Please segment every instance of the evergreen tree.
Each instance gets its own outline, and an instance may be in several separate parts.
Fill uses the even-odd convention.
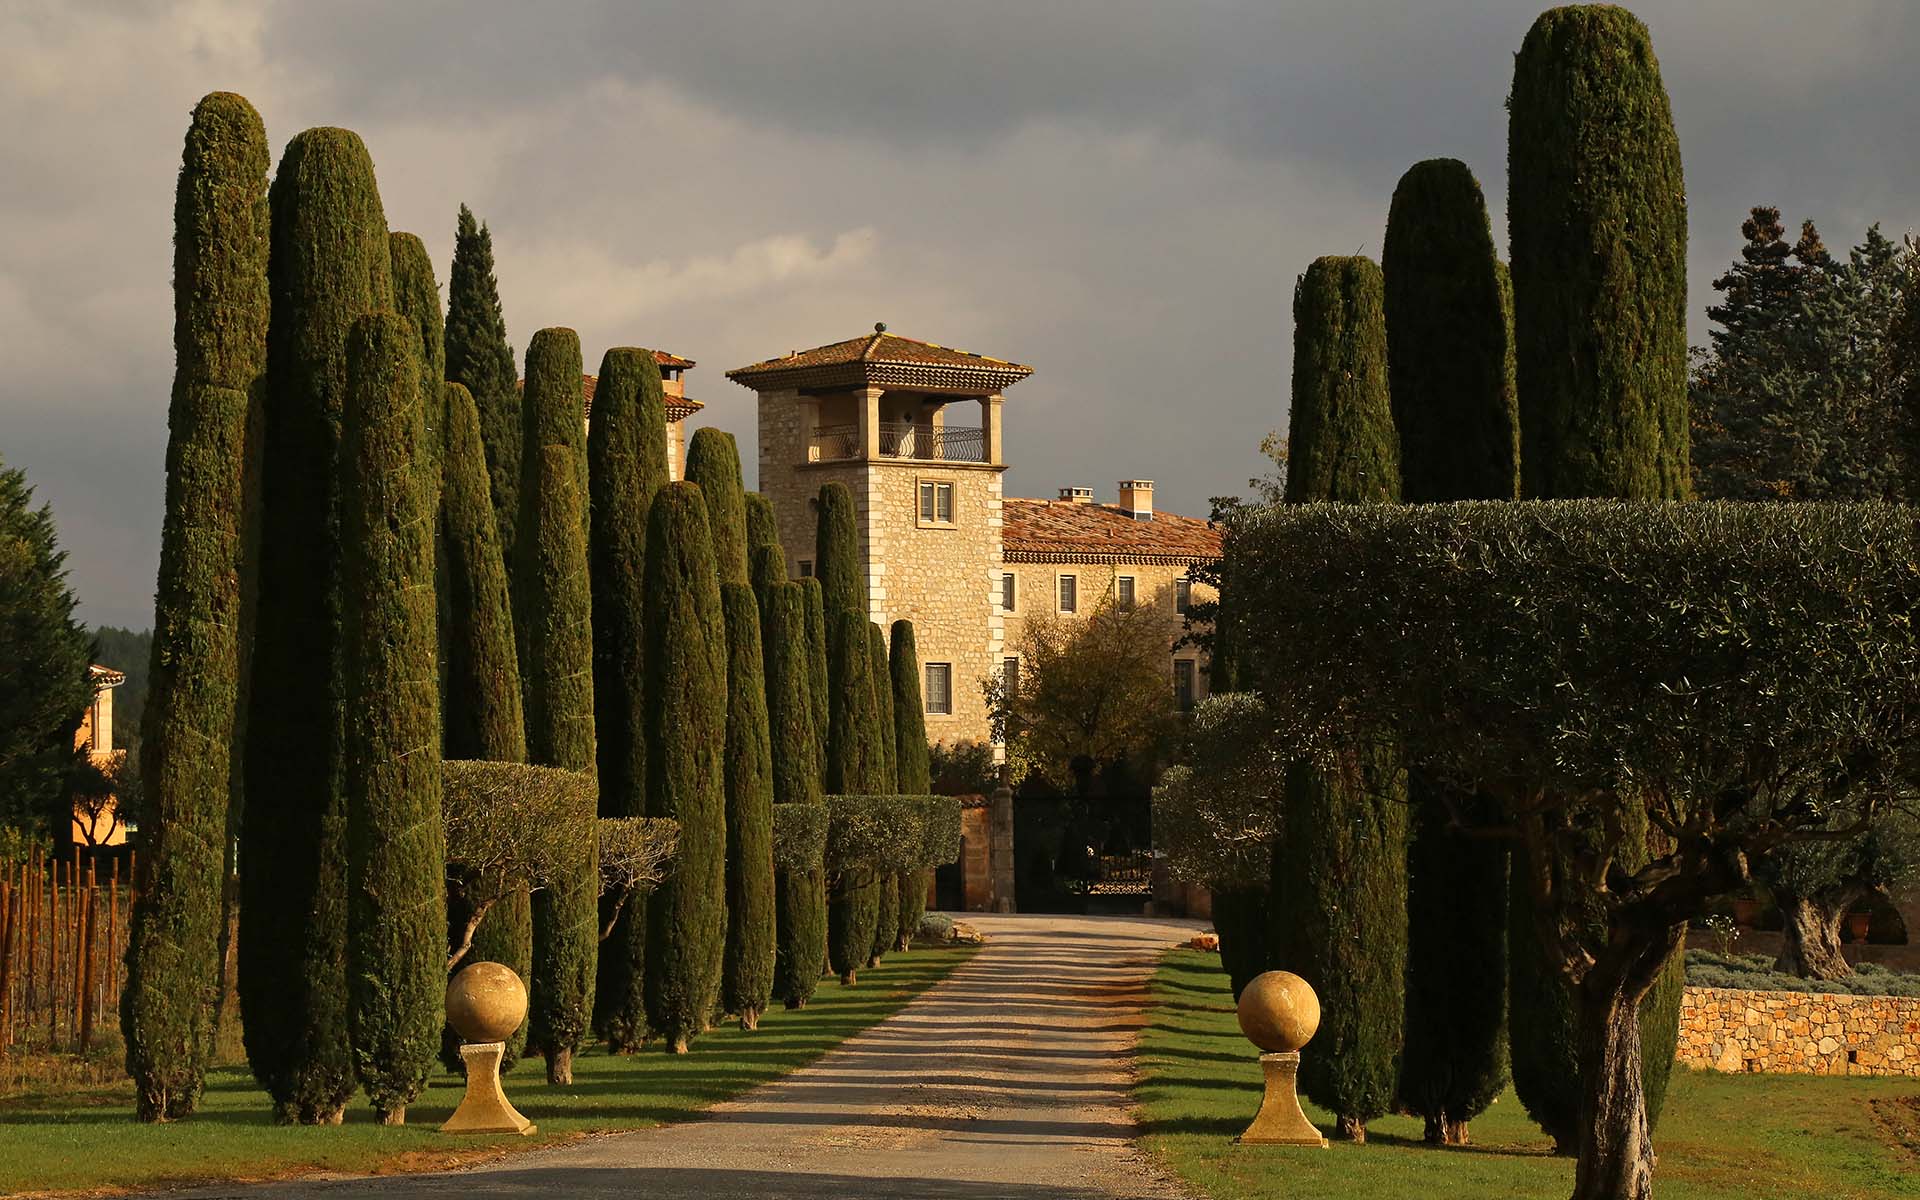
[[[1681,162],[1667,96],[1645,26],[1628,10],[1607,4],[1552,8],[1534,21],[1517,56],[1509,110],[1509,208],[1524,494],[1531,498],[1682,498],[1690,491],[1685,310],[1687,225]]]
[[[513,629],[509,580],[498,539],[476,406],[469,391],[459,383],[444,383],[446,421],[443,458],[441,610],[449,614],[442,649],[448,682],[443,713],[443,759],[525,762],[526,748],[521,684]],[[475,932],[469,959],[506,964],[525,980],[531,977],[531,901],[525,886],[492,905]],[[506,1039],[502,1070],[511,1068],[525,1048],[526,1022]],[[458,1037],[448,1028],[442,1037],[442,1057],[450,1070],[462,1070]],[[466,913],[449,911],[450,930],[464,925]]]
[[[347,798],[349,1035],[356,1070],[381,1124],[404,1124],[405,1106],[423,1090],[440,1042],[446,969],[440,941],[447,926],[441,803],[434,582],[434,492],[421,403],[418,327],[406,317],[384,312],[361,317],[349,335],[342,490],[343,622],[347,712],[345,770]]]
[[[880,758],[879,793],[884,794],[899,794],[895,743],[896,727],[889,655],[885,633],[877,622],[869,622],[867,629],[870,658],[869,677],[874,693],[876,728],[873,733],[872,744],[877,748]]]
[[[924,706],[920,683],[920,668],[913,624],[910,620],[896,620],[891,629],[890,666],[894,721],[896,772],[900,794],[918,796],[931,793],[929,746],[925,729]],[[922,868],[902,873],[900,879],[896,949],[907,950],[925,912],[931,868]]]
[[[265,369],[268,310],[267,141],[260,117],[244,97],[216,91],[199,101],[187,133],[175,201],[175,375],[169,417],[168,479],[147,706],[141,728],[141,775],[152,817],[143,824],[143,885],[135,892],[121,1011],[128,1074],[135,1080],[137,1116],[146,1122],[181,1118],[195,1111],[212,1049],[206,987],[219,977],[226,836],[240,670],[241,551],[249,445],[248,428]],[[0,539],[11,540],[12,522],[0,518]],[[52,693],[75,695],[72,685]]]
[[[898,937],[900,914],[902,872],[886,871],[878,874],[873,885],[876,897],[874,921],[867,961],[868,967],[879,966],[886,952],[893,950]]]
[[[813,728],[810,654],[806,636],[806,590],[799,582],[779,581],[769,587],[762,605],[768,714],[771,736],[772,795],[776,804],[823,804],[817,737]],[[776,873],[776,951],[774,994],[789,1008],[803,1008],[815,991],[826,949],[826,899],[824,870],[817,864],[809,871],[783,867]]]
[[[499,297],[490,232],[463,203],[458,214],[455,248],[449,281],[444,344],[446,379],[466,385],[477,405],[489,471],[490,489],[502,552],[509,564],[515,561],[515,527],[519,513],[522,419],[514,351],[508,341]]]
[[[1258,886],[1226,888],[1217,886],[1211,889],[1212,918],[1219,941],[1222,969],[1227,973],[1236,1002],[1247,985],[1257,976],[1280,965],[1275,946],[1279,933],[1276,922],[1269,919],[1270,895],[1268,887]],[[1284,861],[1276,854],[1276,867]]]
[[[444,403],[443,384],[446,377],[445,322],[432,262],[421,239],[412,233],[397,232],[389,235],[389,251],[396,311],[412,325],[418,349],[420,394],[427,439],[422,448],[422,458],[429,468],[428,478],[437,509],[444,440]]]
[[[1670,107],[1645,25],[1625,9],[1594,4],[1551,9],[1536,20],[1517,55],[1509,112],[1509,215],[1523,494],[1533,498],[1684,499],[1690,491],[1685,303],[1687,234],[1684,181]],[[1575,1148],[1578,1131],[1563,1099],[1580,1095],[1576,1000],[1545,963],[1534,918],[1526,891],[1517,889],[1510,910],[1510,1044],[1515,1087],[1523,1104],[1566,1154]],[[1643,1044],[1642,1086],[1664,1085],[1664,1064],[1649,1076]],[[1648,1114],[1658,1111],[1660,1096],[1648,1090]]]
[[[755,545],[750,551],[751,558],[750,571],[752,585],[763,606],[770,589],[775,585],[786,581],[787,575],[784,554],[779,544]]]
[[[1279,964],[1305,978],[1321,996],[1322,1018],[1316,1053],[1303,1058],[1299,1081],[1308,1097],[1335,1114],[1337,1136],[1364,1141],[1365,1122],[1391,1110],[1402,1040],[1407,918],[1405,785],[1395,756],[1385,750],[1356,750],[1338,775],[1301,765],[1288,774],[1284,833],[1277,855],[1270,918]],[[1312,264],[1295,291],[1296,325],[1287,502],[1393,502],[1399,498],[1399,453],[1387,388],[1383,282],[1379,268],[1365,258],[1323,258]]]
[[[820,764],[824,784],[827,760],[827,743],[830,726],[830,674],[828,668],[826,622],[822,589],[817,578],[798,580],[801,587],[806,639],[806,655],[809,662],[809,680],[813,704],[813,728],[816,741],[816,758]]]
[[[823,592],[823,603],[830,622],[833,614],[844,611],[867,613],[867,584],[860,568],[858,526],[852,493],[844,484],[833,482],[821,486],[817,504],[815,573]]]
[[[827,743],[826,791],[841,795],[879,795],[892,791],[886,782],[884,755],[878,743],[881,731],[869,636],[871,625],[861,612],[843,610],[833,615],[829,628],[830,727]],[[829,883],[829,957],[832,968],[847,985],[856,982],[857,970],[868,962],[878,921],[880,898],[876,879],[867,871],[848,871]]]
[[[675,481],[656,493],[647,532],[645,651],[650,815],[679,821],[679,847],[672,874],[649,898],[645,998],[649,1022],[675,1053],[683,1053],[710,1018],[718,1000],[726,933],[726,812],[724,758],[727,728],[727,655],[726,632],[706,504],[697,484]]]
[[[778,548],[780,544],[774,507],[770,499],[759,492],[750,492],[745,494],[746,514],[747,544],[749,555],[757,548],[767,546]]]
[[[646,717],[644,707],[644,581],[646,524],[654,495],[668,480],[665,411],[657,360],[649,349],[608,349],[601,364],[587,444],[591,509],[589,547],[600,817],[646,816]],[[593,1026],[615,1052],[637,1050],[645,1038],[644,976],[646,920],[644,899],[636,895],[622,905],[600,953]],[[612,898],[602,899],[601,922],[605,926]]]
[[[775,911],[772,814],[773,786],[767,687],[758,602],[746,583],[727,582],[720,585],[728,659],[728,712],[725,749],[726,931],[721,994],[724,1011],[739,1015],[743,1029],[754,1029],[771,996],[775,958]]]
[[[529,763],[582,771],[596,768],[590,595],[587,574],[582,371],[578,337],[571,329],[549,328],[537,332],[528,347],[522,433],[523,464],[514,573],[514,624],[518,639]],[[597,969],[599,871],[597,838],[582,838],[583,857],[533,897],[533,970],[528,1043],[545,1055],[549,1083],[570,1084],[572,1057],[589,1028]]]
[[[1413,502],[1514,498],[1518,489],[1517,423],[1508,286],[1495,254],[1481,188],[1463,163],[1444,158],[1418,163],[1403,176],[1394,194],[1384,245],[1385,306],[1392,411],[1399,438],[1403,501]],[[1506,1082],[1506,905],[1508,853],[1504,842],[1464,836],[1453,827],[1454,811],[1496,812],[1498,806],[1413,770],[1408,785],[1413,834],[1408,853],[1408,967],[1399,1102],[1425,1119],[1427,1141],[1466,1144],[1468,1122],[1493,1102]]]
[[[387,231],[370,157],[357,134],[319,127],[292,138],[270,188],[269,320],[258,601],[246,724],[245,793],[250,799],[241,834],[238,981],[248,1062],[283,1122],[337,1124],[356,1084],[347,1039],[346,808],[343,771],[345,683],[342,672],[338,471],[348,329],[361,315],[394,307]]]
[[[701,487],[709,511],[716,559],[722,582],[748,583],[747,510],[737,446],[732,434],[711,426],[696,430],[691,438],[686,459],[685,479]]]

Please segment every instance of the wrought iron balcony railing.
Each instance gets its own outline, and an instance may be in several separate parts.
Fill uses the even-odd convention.
[[[926,461],[970,462],[986,462],[985,430],[981,428],[938,428],[910,423],[882,423],[879,428],[879,452],[882,457]],[[854,424],[819,427],[815,432],[813,458],[818,461],[860,459],[862,450],[859,426]]]

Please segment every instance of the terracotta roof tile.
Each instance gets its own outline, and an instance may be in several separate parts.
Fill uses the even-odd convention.
[[[937,366],[977,367],[1016,370],[1030,373],[1031,368],[1012,362],[877,330],[870,334],[760,362],[727,372],[729,377],[763,371],[841,365],[859,362],[882,362]]]
[[[1010,498],[1003,500],[1003,550],[1008,562],[1047,561],[1051,559],[1190,562],[1217,559],[1221,553],[1221,535],[1209,521],[1156,511],[1151,521],[1139,520],[1115,505]]]

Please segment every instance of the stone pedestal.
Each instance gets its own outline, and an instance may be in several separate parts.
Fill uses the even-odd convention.
[[[500,1066],[504,1054],[505,1042],[465,1044],[460,1049],[466,1072],[466,1091],[461,1103],[446,1123],[439,1128],[441,1132],[454,1133],[531,1135],[538,1128],[514,1108],[504,1095],[500,1078]]]
[[[1260,1145],[1289,1145],[1325,1148],[1329,1143],[1304,1115],[1297,1098],[1297,1074],[1301,1054],[1297,1052],[1264,1053],[1260,1058],[1265,1077],[1265,1093],[1261,1107],[1250,1126],[1237,1140],[1243,1144]]]

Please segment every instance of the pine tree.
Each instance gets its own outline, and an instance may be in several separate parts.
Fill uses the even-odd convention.
[[[709,510],[715,555],[722,582],[749,582],[746,502],[737,447],[733,435],[710,425],[696,430],[691,438],[686,459],[685,479],[701,487]]]
[[[890,662],[898,791],[904,795],[919,796],[931,793],[930,762],[914,626],[910,620],[896,620],[891,629]],[[932,869],[922,868],[901,874],[898,929],[894,948],[907,951],[924,915]]]
[[[1524,494],[1531,498],[1684,498],[1689,492],[1686,306],[1686,206],[1681,161],[1667,97],[1645,25],[1628,10],[1604,4],[1551,8],[1533,23],[1517,56],[1509,110],[1509,211]]]
[[[665,411],[657,360],[649,349],[619,348],[607,350],[600,367],[587,446],[590,503],[589,574],[592,589],[593,659],[600,817],[636,817],[646,815],[646,716],[644,706],[644,586],[646,524],[654,495],[668,480]],[[635,1051],[645,1039],[644,981],[646,918],[643,900],[637,896],[622,905],[600,953],[593,1025],[614,1051]]]
[[[526,746],[521,686],[512,620],[511,593],[489,489],[487,468],[475,402],[463,384],[444,383],[446,421],[443,458],[441,610],[449,614],[442,649],[448,682],[443,713],[443,759],[525,762]],[[525,887],[492,905],[475,932],[469,960],[502,962],[525,980],[531,977],[531,899]],[[511,1068],[525,1048],[526,1022],[507,1038],[502,1070]],[[450,1070],[462,1070],[458,1037],[448,1028],[442,1038],[442,1058]],[[450,928],[464,925],[466,913],[449,911]]]
[[[509,564],[515,561],[515,527],[519,512],[522,418],[514,350],[508,342],[499,296],[490,231],[462,204],[459,211],[454,255],[449,279],[445,339],[446,379],[466,385],[477,405],[489,470],[490,490],[502,552]]]
[[[440,1044],[446,971],[441,939],[447,926],[440,769],[434,573],[434,489],[421,403],[418,327],[406,317],[384,312],[361,317],[349,335],[342,491],[343,623],[347,713],[345,771],[347,797],[349,1038],[357,1073],[382,1124],[404,1124],[406,1105],[422,1091]]]
[[[739,1015],[743,1029],[754,1029],[771,996],[776,945],[772,815],[773,787],[767,687],[758,602],[746,583],[727,582],[720,585],[728,659],[728,712],[724,763],[726,806],[726,932],[721,991],[723,1010]]]
[[[866,582],[860,569],[858,527],[852,494],[844,484],[833,482],[821,486],[817,505],[815,571],[823,592],[824,610],[831,621],[833,613],[849,611],[865,614],[868,608]]]
[[[1406,932],[1406,825],[1403,783],[1395,756],[1379,750],[1351,751],[1353,778],[1336,777],[1302,765],[1288,774],[1285,834],[1277,854],[1270,918],[1279,965],[1306,978],[1321,997],[1322,1019],[1314,1053],[1303,1058],[1299,1081],[1307,1096],[1335,1114],[1337,1136],[1364,1141],[1366,1121],[1391,1110],[1402,1038]],[[1287,502],[1393,502],[1399,498],[1398,446],[1387,389],[1383,283],[1379,268],[1365,258],[1323,258],[1312,264],[1295,291],[1296,326]]]
[[[749,556],[757,548],[767,546],[778,548],[780,544],[774,507],[771,500],[760,492],[750,492],[745,495],[746,513],[747,545]]]
[[[317,127],[290,140],[271,185],[270,301],[257,621],[252,649],[244,792],[250,799],[242,831],[238,976],[247,1058],[282,1122],[337,1124],[356,1085],[347,1042],[345,790],[337,484],[348,329],[357,317],[394,306],[387,231],[370,157],[357,134]]]
[[[817,737],[813,728],[810,652],[806,637],[806,590],[799,582],[779,581],[770,586],[762,603],[768,716],[771,735],[772,794],[775,804],[823,804]],[[817,866],[809,871],[781,868],[776,875],[776,956],[773,994],[791,1009],[804,1007],[815,991],[826,949],[826,896],[824,871]]]
[[[1551,9],[1535,20],[1516,59],[1509,109],[1509,215],[1523,494],[1531,498],[1685,499],[1690,491],[1686,327],[1686,206],[1681,161],[1667,97],[1645,25],[1624,8],[1595,5]],[[1572,1153],[1578,1133],[1564,1098],[1580,1095],[1576,999],[1548,965],[1539,938],[1522,936],[1538,927],[1527,892],[1517,889],[1510,910],[1510,1041],[1515,1088],[1523,1104],[1565,1153]],[[1659,1108],[1664,1064],[1650,1077],[1642,1050],[1649,1115]],[[1640,1024],[1649,1020],[1644,997]]]
[[[710,1018],[718,1000],[726,933],[726,809],[724,763],[727,723],[727,649],[724,619],[706,504],[699,486],[685,481],[667,484],[656,494],[647,532],[645,651],[650,815],[679,821],[679,847],[671,876],[649,897],[645,997],[649,1022],[675,1053],[683,1053]]]
[[[1443,158],[1416,164],[1403,176],[1394,194],[1384,245],[1385,307],[1391,399],[1400,450],[1403,501],[1413,502],[1514,498],[1518,488],[1517,422],[1508,285],[1495,253],[1481,188],[1463,163]],[[1415,769],[1408,778],[1412,838],[1408,853],[1408,964],[1399,1102],[1425,1119],[1427,1141],[1466,1144],[1467,1122],[1491,1105],[1506,1082],[1506,905],[1508,854],[1504,842],[1462,836],[1451,824],[1454,810],[1498,814],[1493,802],[1453,789]]]
[[[260,117],[244,97],[216,91],[199,101],[187,133],[175,201],[175,377],[169,415],[168,477],[148,698],[142,720],[141,775],[153,817],[143,824],[142,864],[145,875],[133,905],[121,1015],[128,1074],[135,1080],[137,1116],[145,1122],[190,1115],[197,1107],[212,1046],[204,986],[219,975],[224,858],[240,670],[241,549],[250,445],[247,431],[265,371],[268,312],[267,141]]]
[[[826,625],[822,587],[816,577],[798,581],[802,589],[810,690],[812,697],[814,735],[816,740],[816,758],[821,766],[823,783],[827,766],[827,743],[830,724],[830,674],[828,668]]]
[[[536,333],[528,348],[521,444],[524,452],[514,571],[514,622],[518,640],[529,763],[582,771],[596,768],[590,595],[587,574],[582,372],[578,337],[571,329],[549,328]],[[586,854],[533,898],[533,971],[528,1044],[545,1055],[549,1083],[570,1084],[572,1057],[589,1028],[597,969],[599,872],[597,838],[583,838]]]

